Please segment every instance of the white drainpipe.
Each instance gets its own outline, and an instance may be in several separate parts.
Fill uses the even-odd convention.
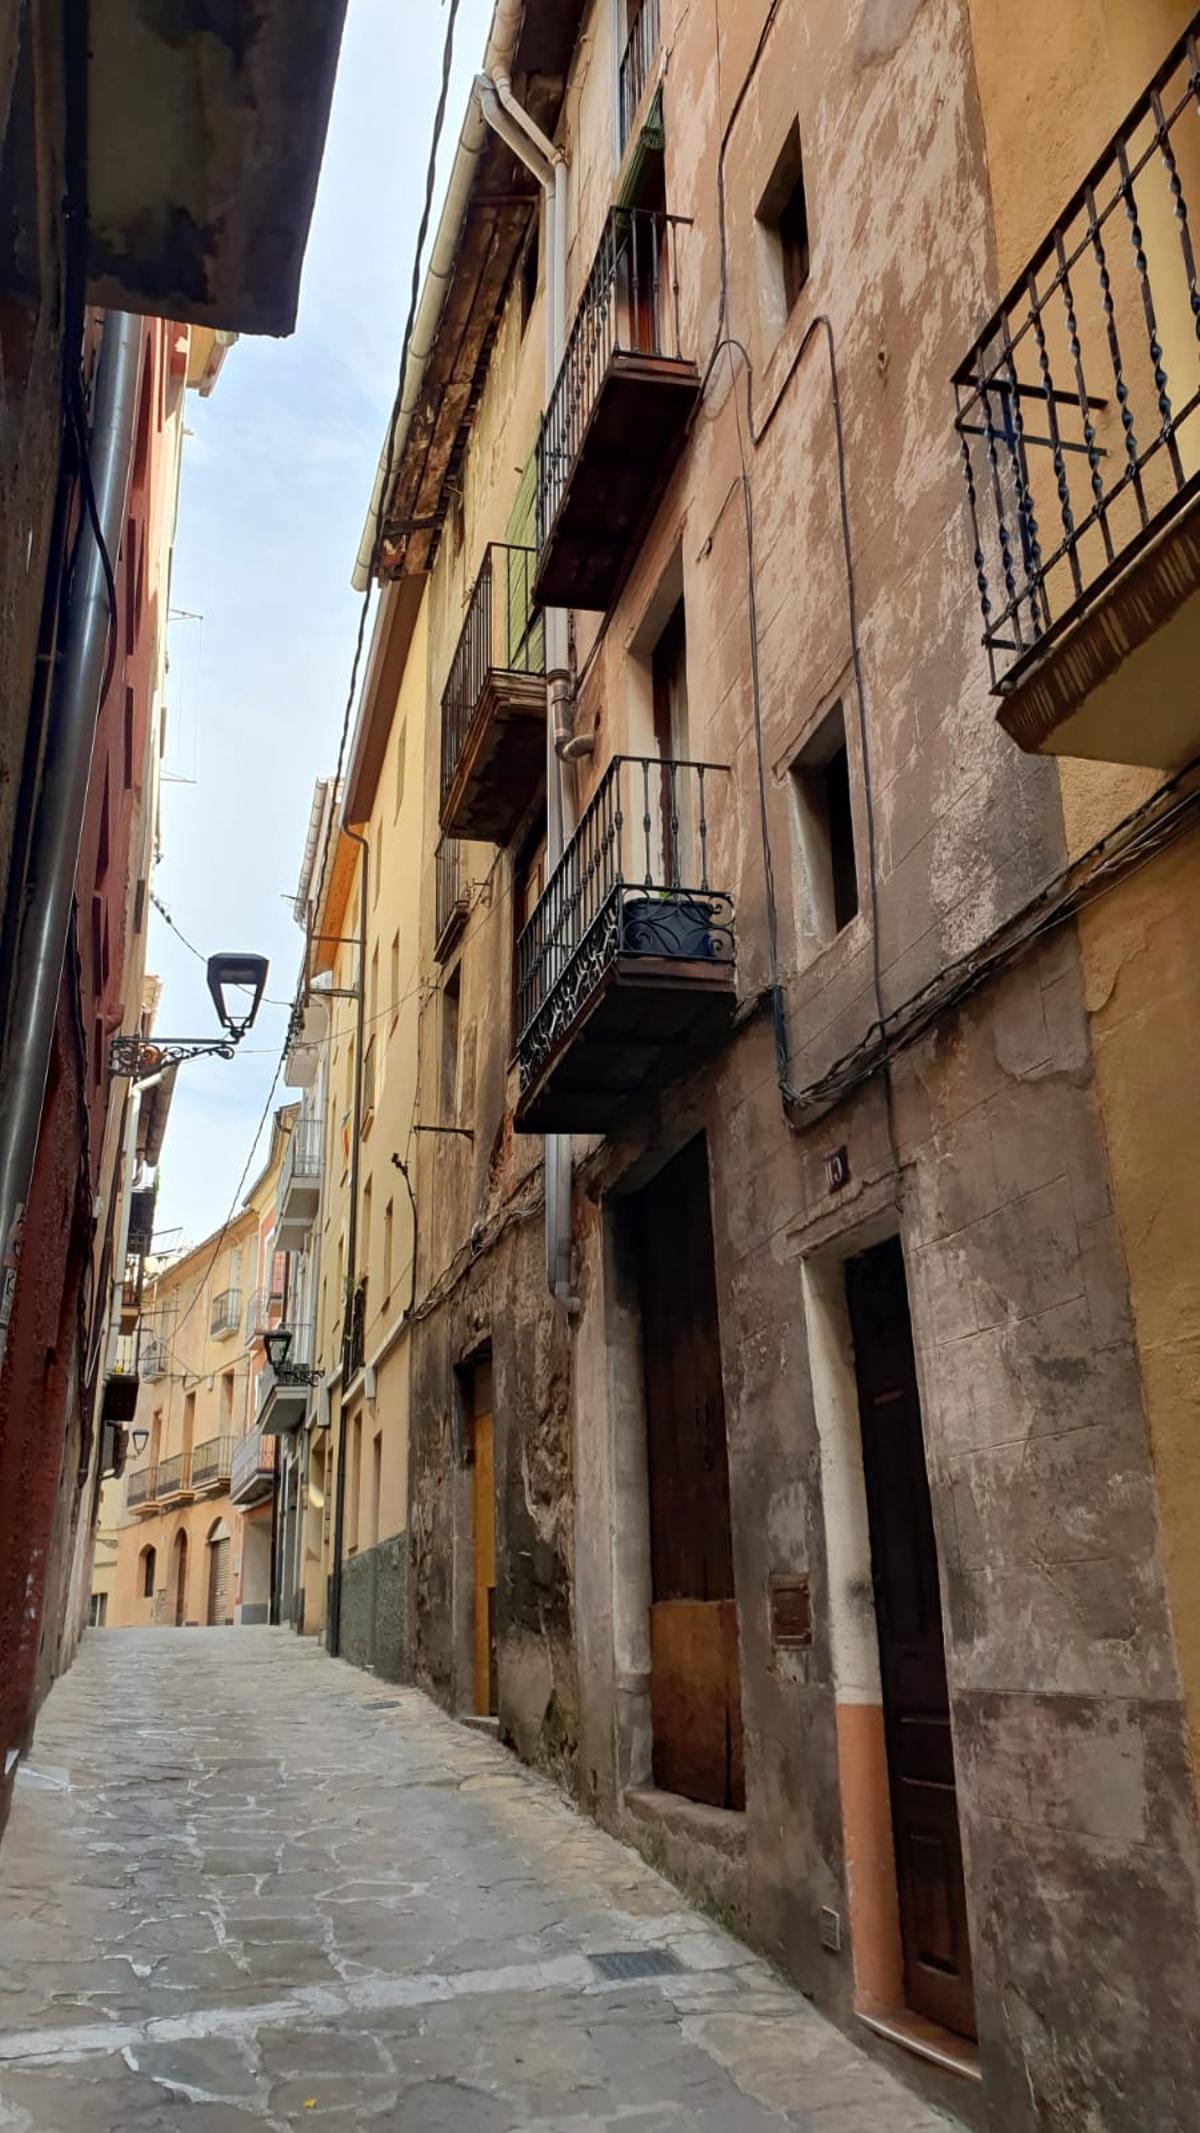
[[[548,404],[558,377],[566,336],[566,159],[563,151],[550,142],[515,99],[506,68],[476,76],[475,88],[483,118],[540,183],[546,200],[546,396]],[[547,871],[560,859],[565,841],[574,826],[573,794],[558,750],[570,741],[570,686],[567,612],[549,608],[545,615],[547,682]],[[572,1150],[570,1135],[546,1135],[544,1145],[546,1279],[552,1297],[573,1317],[580,1307],[572,1282],[570,1221]]]

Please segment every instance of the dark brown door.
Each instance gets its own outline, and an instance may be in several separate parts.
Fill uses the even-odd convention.
[[[652,1583],[651,1632],[651,1689],[654,1779],[658,1786],[713,1805],[742,1808],[745,1796],[726,1432],[706,1147],[701,1136],[672,1161],[634,1203],[644,1359]]]
[[[913,2010],[967,2037],[976,2033],[936,1550],[902,1251],[894,1239],[849,1262],[846,1274],[856,1362],[907,2002]]]

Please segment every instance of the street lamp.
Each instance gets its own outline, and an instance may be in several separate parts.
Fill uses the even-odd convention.
[[[225,1035],[215,1039],[147,1039],[138,1034],[117,1036],[110,1041],[109,1072],[115,1076],[128,1076],[135,1082],[196,1057],[209,1056],[231,1059],[238,1043],[254,1023],[264,993],[269,965],[264,956],[226,952],[209,957],[207,964],[208,988]],[[230,1002],[226,992],[250,993],[249,1001]]]
[[[320,1382],[321,1372],[303,1365],[289,1363],[287,1359],[291,1349],[293,1334],[289,1328],[280,1328],[262,1333],[263,1348],[279,1385],[297,1387],[312,1387]]]
[[[145,1449],[149,1441],[149,1430],[143,1426],[130,1430],[130,1440],[135,1456],[140,1456]]]

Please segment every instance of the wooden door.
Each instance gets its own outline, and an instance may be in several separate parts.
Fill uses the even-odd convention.
[[[174,1626],[183,1627],[186,1619],[188,1554],[187,1534],[181,1531],[177,1537],[174,1548]]]
[[[230,1546],[230,1540],[227,1536],[209,1542],[209,1565],[207,1621],[211,1627],[225,1624],[227,1617]]]
[[[475,1712],[489,1716],[498,1709],[495,1611],[496,1589],[496,1548],[493,1399],[491,1361],[477,1363],[471,1377],[472,1419],[474,1548],[473,1667]]]
[[[859,1397],[906,1994],[911,2009],[971,2038],[976,2031],[936,1549],[902,1251],[893,1239],[850,1262],[846,1271]]]
[[[745,1800],[740,1688],[725,1417],[706,1148],[702,1136],[685,1148],[639,1196],[634,1205],[643,1342],[652,1579],[651,1634],[651,1692],[654,1780],[661,1788],[718,1806],[741,1808]]]

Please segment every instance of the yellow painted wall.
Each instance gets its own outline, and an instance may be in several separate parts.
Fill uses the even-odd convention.
[[[1200,1451],[1200,1205],[1195,1152],[1200,1143],[1200,933],[1200,844],[1193,835],[1137,871],[1080,916],[1078,933],[1096,1082],[1106,1134],[1116,1217],[1124,1247],[1159,1503],[1165,1568],[1195,1764],[1200,1769]],[[1048,9],[1037,0],[971,0],[971,20],[991,186],[999,285],[1009,286],[1194,12],[1188,0],[1079,0],[1069,8]],[[1156,787],[1156,773],[1062,758],[1059,769],[1068,851],[1079,854]],[[1036,63],[1013,63],[1021,53],[1036,54]]]

